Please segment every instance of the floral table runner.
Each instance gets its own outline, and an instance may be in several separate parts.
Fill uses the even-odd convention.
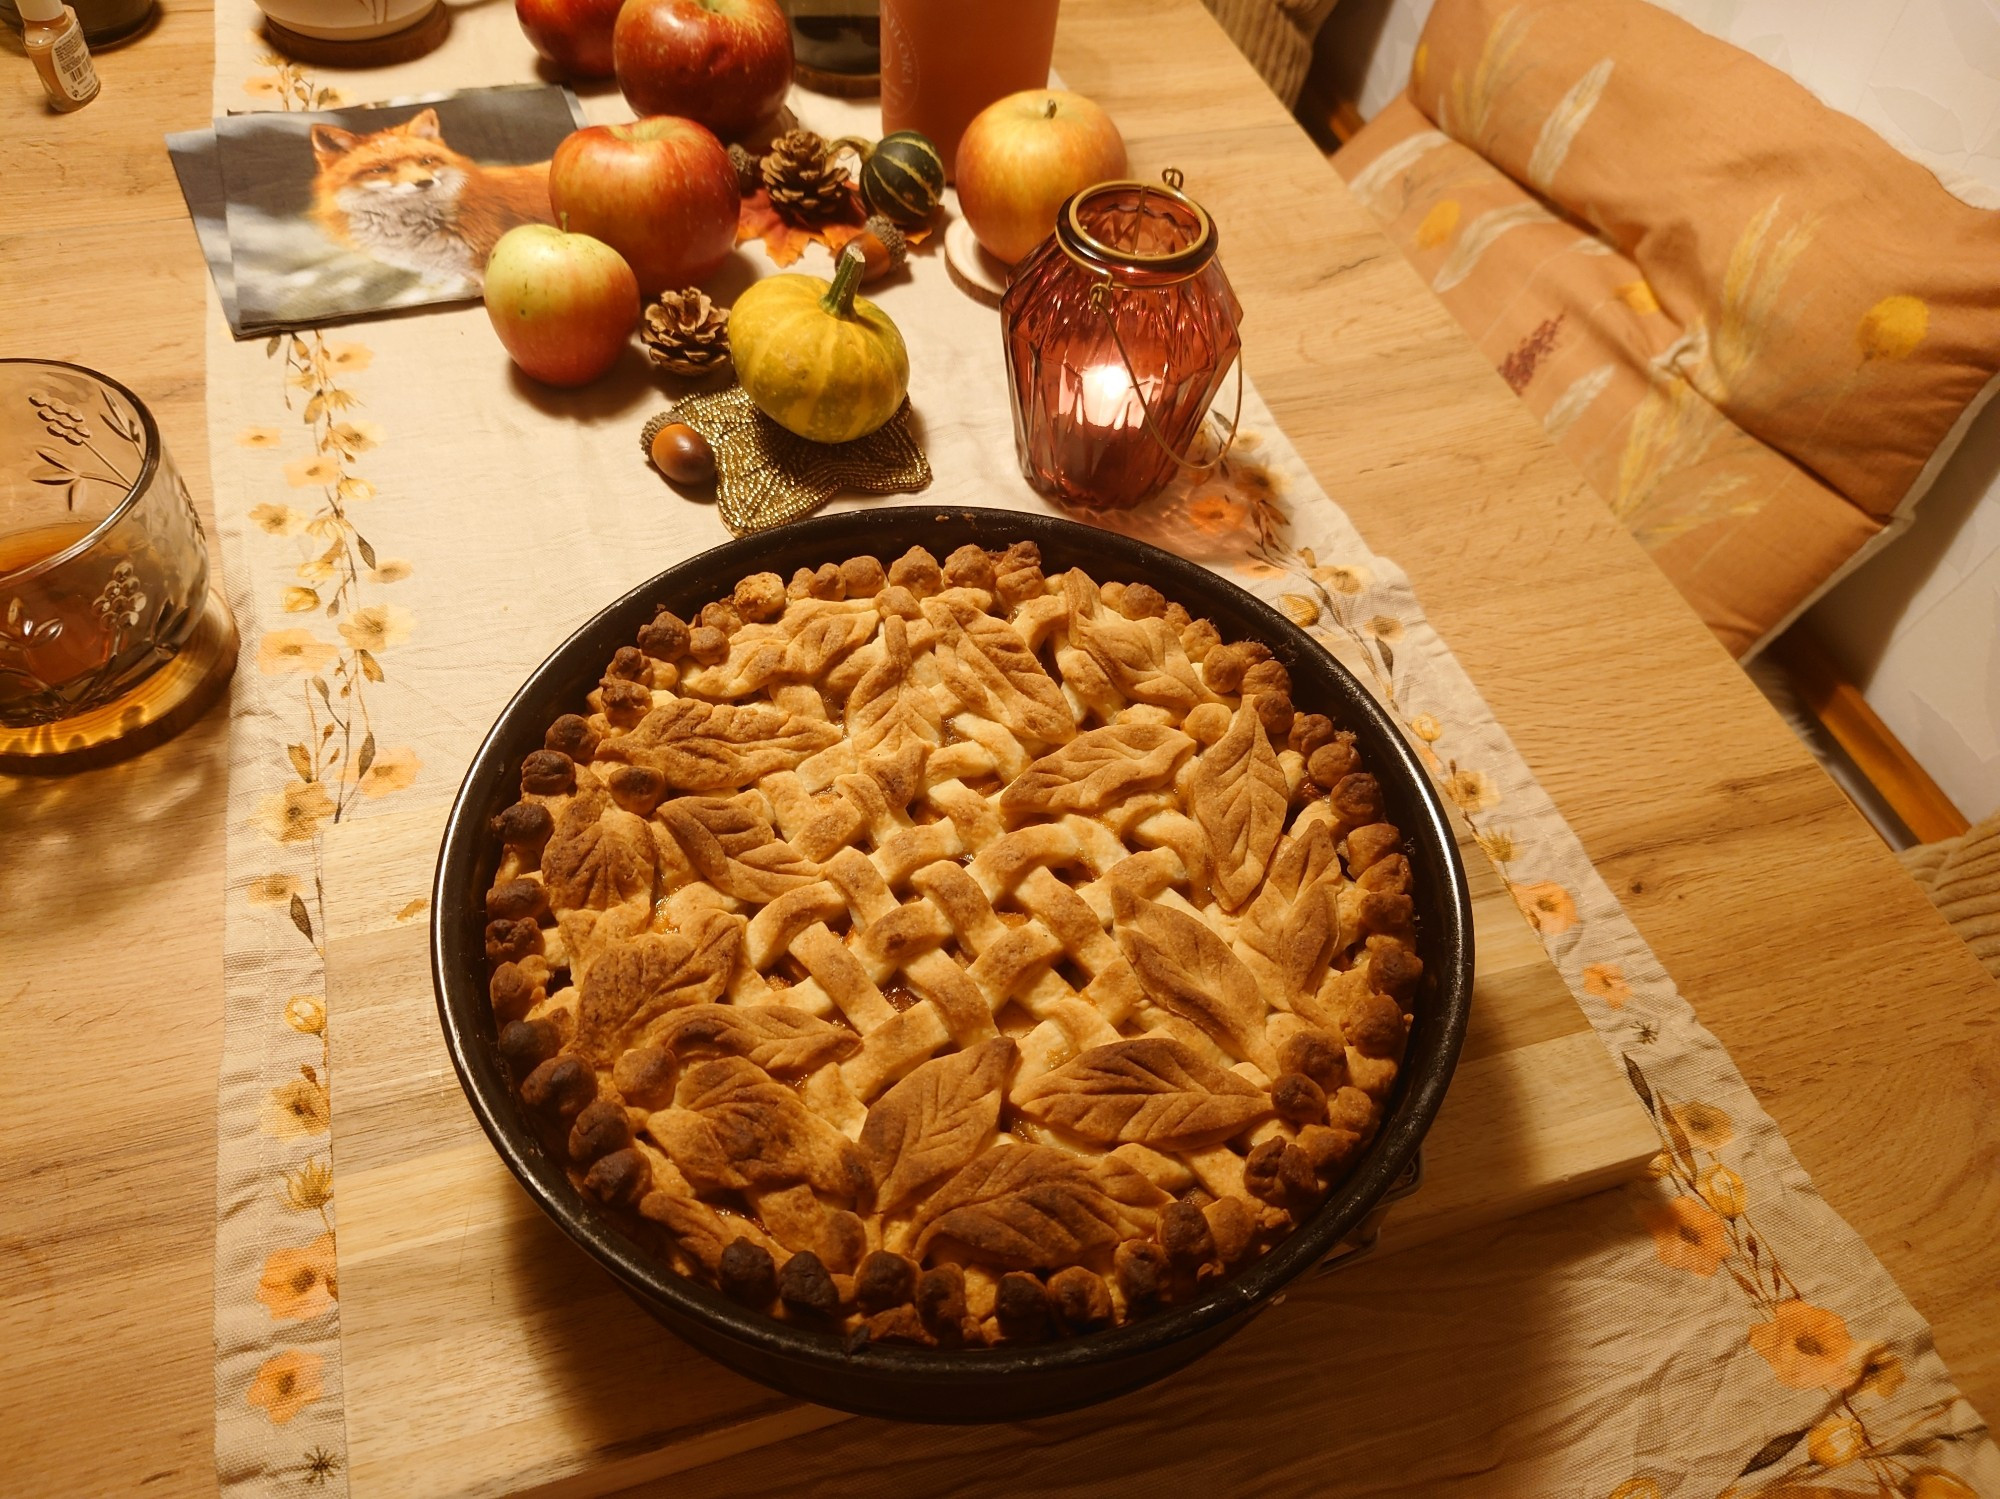
[[[1132,1417],[1127,1442],[1098,1415],[964,1434],[914,1433],[908,1450],[963,1451],[954,1492],[1020,1492],[1023,1469],[980,1458],[982,1443],[1087,1463],[1090,1444],[1118,1443],[1118,1465],[1076,1491],[1129,1491],[1148,1462],[1181,1462],[1189,1440],[1232,1491],[1327,1494],[1351,1470],[1355,1491],[1477,1474],[1480,1492],[1556,1491],[1611,1499],[1892,1492],[1937,1499],[2000,1491],[2000,1456],[1933,1350],[1927,1328],[1856,1235],[1824,1204],[1718,1042],[1701,1027],[1424,615],[1397,566],[1374,554],[1294,454],[1252,388],[1228,467],[1127,520],[1134,533],[1205,563],[1283,607],[1371,685],[1413,736],[1661,1130],[1650,1180],[1487,1237],[1481,1262],[1534,1276],[1535,1327],[1520,1322],[1521,1283],[1469,1274],[1449,1315],[1369,1320],[1388,1300],[1380,1277],[1329,1282],[1373,1289],[1376,1305],[1327,1287],[1299,1294],[1345,1308],[1343,1359],[1431,1351],[1447,1369],[1484,1317],[1490,1356],[1542,1369],[1492,1411],[1467,1410],[1450,1374],[1388,1390],[1342,1379],[1312,1398],[1327,1427],[1301,1458],[1233,1449],[1225,1432],[1230,1399],[1261,1399],[1270,1377],[1241,1338]],[[634,360],[597,387],[565,394],[516,378],[476,306],[235,344],[211,296],[208,345],[210,436],[226,572],[244,643],[230,741],[226,1037],[219,1104],[216,1330],[217,1472],[231,1498],[346,1491],[338,1322],[337,1187],[330,1158],[320,835],[329,824],[449,798],[490,719],[528,671],[598,607],[664,567],[727,538],[712,509],[680,499],[640,462],[637,431],[668,399]],[[957,293],[933,252],[878,298],[907,335],[937,502],[1041,509],[1015,469],[995,316]],[[396,69],[319,78],[264,51],[250,0],[218,0],[215,110],[300,109],[534,78],[533,59],[506,6],[458,8],[444,49]],[[815,1438],[814,1491],[879,1493],[880,1429],[857,1421]],[[795,109],[824,134],[872,133],[871,110],[802,94]],[[733,1476],[796,1491],[799,1457]],[[627,117],[616,94],[586,100],[594,120]],[[1295,1371],[1271,1398],[1301,1399]],[[722,1476],[677,1480],[691,1494]],[[827,271],[817,248],[799,268]]]

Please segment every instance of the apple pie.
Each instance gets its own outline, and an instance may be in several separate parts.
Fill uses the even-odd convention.
[[[486,901],[490,990],[502,1054],[548,1149],[579,1186],[683,1273],[776,1318],[869,1339],[950,1348],[1089,1333],[1189,1299],[1309,1218],[1376,1131],[1400,1064],[1418,977],[1408,859],[1349,733],[1293,704],[1287,670],[1257,641],[1230,642],[1149,585],[1046,573],[1026,542],[997,553],[964,546],[942,563],[924,550],[747,578],[689,623],[664,610],[613,656],[585,714],[563,714],[521,766],[521,798],[493,821],[501,860]]]

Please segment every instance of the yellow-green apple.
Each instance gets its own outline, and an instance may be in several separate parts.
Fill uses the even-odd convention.
[[[513,362],[534,379],[558,386],[577,387],[599,378],[615,364],[628,343],[640,312],[638,284],[630,267],[614,248],[595,238],[541,223],[512,228],[496,243],[486,266],[484,300],[489,318]]]
[[[583,79],[614,76],[612,33],[622,0],[515,0],[517,19],[535,51],[550,62],[563,77]]]
[[[1091,100],[1068,91],[1037,89],[1010,94],[987,107],[968,126],[957,148],[955,177],[961,211],[981,246],[1002,261],[1016,264],[1053,231],[1057,209],[1075,192],[1099,182],[1125,176],[1127,160],[1123,139],[1108,115]]]
[[[613,46],[617,82],[627,101],[640,115],[673,114],[695,119],[726,140],[739,138],[778,112],[794,75],[790,25],[775,0],[627,0],[618,13]]]
[[[603,240],[622,255],[648,296],[690,286],[713,274],[733,248],[741,206],[736,172],[724,147],[708,129],[689,119],[656,114],[631,123],[589,127],[570,134],[555,151],[550,170],[550,198],[555,211],[573,231]]]

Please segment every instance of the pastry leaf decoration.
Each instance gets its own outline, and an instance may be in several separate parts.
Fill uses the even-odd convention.
[[[916,1192],[967,1164],[992,1138],[1000,1116],[1003,1088],[1017,1051],[1014,1040],[1003,1037],[923,1063],[886,1092],[872,1105],[858,1143],[875,1176],[877,1209],[891,1211]]]
[[[922,601],[924,615],[938,633],[933,656],[944,682],[967,708],[1005,724],[1012,732],[1048,744],[1063,744],[1075,735],[1075,723],[1061,690],[1012,626],[962,600],[935,597]]]
[[[758,810],[754,792],[734,798],[682,797],[663,804],[656,813],[702,877],[722,893],[741,900],[767,904],[792,889],[817,880],[820,868],[779,837]]]
[[[1255,1064],[1274,1077],[1277,1064],[1264,1033],[1267,1006],[1249,969],[1205,922],[1159,902],[1139,899],[1122,890],[1114,892],[1115,928],[1118,944],[1146,993],[1155,1003],[1200,1027],[1230,1055]]]
[[[1161,1151],[1199,1150],[1225,1141],[1270,1112],[1269,1096],[1242,1077],[1205,1061],[1179,1042],[1165,1037],[1148,1037],[1096,1046],[1029,1083],[1014,1099],[1029,1118],[1105,1145],[1136,1142]]]
[[[595,1066],[607,1067],[626,1049],[644,1043],[650,1026],[661,1016],[688,1006],[712,1007],[725,988],[741,947],[742,921],[717,913],[687,933],[645,933],[608,947],[583,975],[580,983],[576,1032],[570,1048]]]
[[[1265,884],[1240,921],[1238,939],[1272,965],[1287,1001],[1295,1005],[1317,990],[1337,935],[1334,898],[1345,881],[1326,822],[1314,821],[1302,833],[1296,830],[1281,840]]]
[[[898,755],[917,745],[935,746],[941,738],[941,716],[931,692],[912,679],[912,657],[905,620],[892,614],[884,618],[880,646],[883,655],[865,670],[847,699],[845,715],[849,735],[860,755]]]
[[[1174,630],[1161,618],[1129,620],[1102,606],[1098,586],[1080,569],[1072,569],[1065,580],[1065,597],[1070,609],[1069,634],[1071,641],[1085,652],[1119,691],[1135,701],[1162,707],[1182,715],[1211,697],[1201,683]]]
[[[565,816],[543,854],[542,873],[550,905],[557,910],[604,910],[642,897],[650,901],[656,868],[656,853],[644,821],[630,813],[614,809],[589,822],[574,822]]]
[[[651,1039],[680,1056],[729,1055],[742,1056],[767,1072],[802,1074],[848,1057],[860,1048],[860,1039],[851,1030],[827,1023],[803,1011],[783,1005],[745,1005],[701,1003],[670,1011]]]
[[[1282,767],[1251,704],[1240,705],[1224,735],[1202,753],[1187,792],[1196,819],[1209,840],[1214,860],[1213,883],[1224,909],[1237,911],[1257,891],[1283,828],[1289,797]]]
[[[774,1081],[747,1059],[731,1056],[695,1064],[679,1079],[673,1108],[650,1114],[647,1127],[688,1179],[697,1185],[726,1190],[802,1181],[830,1196],[853,1201],[870,1184],[867,1167],[858,1150],[843,1136],[811,1112],[792,1088]]]
[[[792,603],[779,623],[745,625],[732,637],[730,655],[717,665],[695,669],[684,678],[683,691],[701,698],[739,698],[778,681],[811,681],[820,678],[836,659],[866,642],[874,632],[879,616],[871,604],[808,599]]]
[[[1195,741],[1167,725],[1114,724],[1084,733],[1032,763],[1003,790],[1001,801],[1002,812],[1012,819],[1028,815],[1096,814],[1128,798],[1167,785]]]
[[[1079,1262],[1089,1251],[1106,1247],[1125,1237],[1124,1211],[1077,1156],[1048,1147],[1033,1145],[993,1145],[971,1161],[923,1203],[916,1218],[918,1233],[914,1254],[920,1261],[935,1237],[947,1235],[992,1261],[1015,1268],[1052,1269]]]
[[[650,711],[631,731],[607,738],[598,750],[598,758],[640,765],[661,772],[672,789],[697,792],[736,790],[770,773],[795,769],[803,760],[841,740],[841,731],[834,725],[767,704],[710,703],[690,698],[677,698]]]

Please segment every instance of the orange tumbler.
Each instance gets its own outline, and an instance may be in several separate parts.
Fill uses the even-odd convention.
[[[954,175],[958,141],[973,118],[986,106],[1011,93],[1047,85],[1060,0],[881,0],[881,86],[883,134],[915,129],[936,145],[948,176]]]

